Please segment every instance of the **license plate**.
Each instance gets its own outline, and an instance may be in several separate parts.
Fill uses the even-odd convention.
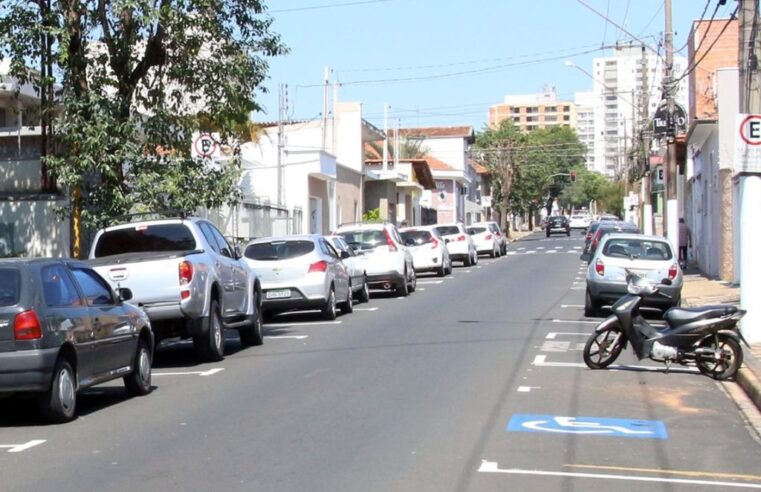
[[[283,290],[275,290],[266,292],[266,298],[269,299],[287,298],[291,297],[291,290],[289,289],[285,289]]]

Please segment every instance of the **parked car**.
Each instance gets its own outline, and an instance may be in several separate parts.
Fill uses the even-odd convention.
[[[584,230],[588,228],[591,222],[591,218],[589,215],[581,214],[575,214],[570,217],[569,223],[570,229],[584,229]]]
[[[499,248],[499,255],[505,255],[507,251],[508,239],[506,233],[502,231],[497,222],[491,221],[486,221],[484,222],[478,222],[471,225],[474,227],[487,226],[492,233],[497,236],[498,240]]]
[[[365,265],[358,253],[354,251],[342,237],[334,235],[325,237],[336,250],[340,256],[349,273],[350,277],[352,292],[360,302],[369,302],[370,297],[369,290],[369,286],[365,269]]]
[[[445,240],[449,255],[452,261],[461,261],[464,266],[476,265],[478,261],[478,256],[474,240],[467,232],[463,223],[451,223],[449,224],[439,224],[434,226],[434,230]]]
[[[472,225],[467,228],[468,233],[474,241],[476,248],[477,254],[488,254],[492,258],[500,256],[501,250],[498,237],[491,231],[487,225],[478,226]]]
[[[552,216],[547,219],[545,227],[546,237],[550,237],[551,234],[558,233],[563,233],[570,237],[570,224],[568,218],[564,216]]]
[[[129,289],[121,289],[117,295],[107,282],[85,263],[71,260],[49,259],[0,259],[0,394],[36,393],[42,414],[53,422],[65,422],[76,418],[77,393],[85,388],[118,378],[123,378],[127,393],[132,396],[146,395],[151,391],[151,365],[154,342],[149,319],[142,310],[126,302],[131,296]]]
[[[640,232],[637,226],[630,222],[612,221],[601,221],[596,229],[594,234],[590,242],[587,253],[590,259],[595,253],[597,248],[603,237],[607,234],[616,232],[621,233],[638,233]]]
[[[208,361],[220,361],[224,356],[224,340],[223,329],[237,329],[242,344],[246,346],[262,344],[261,287],[258,280],[241,256],[238,248],[233,248],[213,224],[205,219],[180,217],[135,222],[108,227],[98,231],[92,245],[89,264],[115,288],[124,287],[130,288],[134,296],[133,301],[144,309],[150,319],[157,345],[163,339],[172,337],[191,338],[199,357]]]
[[[600,224],[600,221],[592,221],[589,226],[586,230],[585,235],[585,242],[583,250],[583,254],[588,254],[590,245],[596,231]]]
[[[432,226],[423,226],[421,227],[414,227],[404,228],[399,231],[402,239],[412,255],[414,267],[416,272],[434,271],[440,276],[444,276],[452,272],[452,265],[446,245],[445,240],[439,236]]]
[[[358,223],[343,225],[334,232],[341,236],[359,255],[360,261],[364,262],[364,267],[370,287],[381,288],[387,290],[393,289],[401,296],[406,296],[416,288],[416,275],[412,255],[404,245],[396,227],[389,223],[379,223],[367,224]]]
[[[585,316],[596,316],[603,304],[611,304],[627,293],[626,269],[657,284],[666,278],[672,281],[670,285],[658,285],[658,290],[670,297],[655,295],[644,298],[643,305],[665,309],[679,305],[683,283],[682,273],[668,240],[662,237],[633,234],[609,233],[604,236],[587,270],[586,279]]]
[[[290,310],[321,309],[324,319],[333,320],[337,317],[337,304],[341,304],[342,313],[347,314],[353,312],[353,296],[348,269],[342,262],[339,254],[331,244],[321,235],[297,235],[257,239],[247,244],[244,253],[245,260],[260,280],[262,287],[262,310],[270,315]]]

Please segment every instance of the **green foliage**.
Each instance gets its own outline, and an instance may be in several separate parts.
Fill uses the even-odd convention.
[[[412,159],[424,157],[430,150],[423,145],[423,140],[419,139],[411,139],[407,137],[403,137],[399,143],[400,152],[399,159]],[[383,156],[383,141],[378,142],[368,142],[368,144],[374,151],[365,151],[365,157],[370,159],[377,158],[376,156]],[[394,145],[393,140],[389,139],[387,147],[387,151],[389,159],[393,159],[394,155]]]
[[[362,218],[363,222],[374,223],[381,222],[380,211],[379,207],[374,209],[368,210],[363,214]]]
[[[552,175],[569,172],[582,166],[585,147],[579,142],[575,131],[568,127],[552,127],[524,133],[509,120],[505,120],[496,129],[488,128],[477,135],[473,153],[491,172],[494,187],[492,201],[497,210],[519,212],[533,211],[543,206],[550,207],[554,198],[559,195],[566,183],[570,183],[570,179]]]
[[[187,210],[233,202],[240,196],[235,186],[240,173],[238,143],[251,135],[250,113],[260,108],[254,99],[268,71],[267,58],[287,52],[278,35],[270,32],[271,20],[260,0],[51,0],[49,10],[40,11],[41,3],[24,0],[4,0],[0,12],[0,55],[11,58],[12,75],[43,90],[55,85],[58,117],[54,125],[58,154],[46,161],[63,187],[77,191],[74,206],[81,207],[83,224],[93,226],[101,220],[133,210],[179,208]],[[229,164],[219,170],[191,156],[191,143],[194,131],[215,132]],[[40,37],[48,35],[53,76],[42,77],[26,68],[44,65]]]

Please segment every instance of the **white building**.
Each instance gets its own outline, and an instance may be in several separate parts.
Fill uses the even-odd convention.
[[[586,166],[588,170],[594,170],[594,158],[595,132],[594,125],[595,103],[598,99],[594,92],[590,91],[578,92],[574,94],[574,102],[576,106],[576,130],[580,143],[584,144],[587,150],[585,157]]]
[[[664,72],[664,58],[650,51],[645,51],[644,56],[641,46],[627,46],[617,47],[615,56],[595,58],[593,62],[593,91],[595,139],[594,154],[594,170],[610,176],[622,173],[627,150],[631,148],[632,136],[638,129],[640,122],[639,108],[645,82],[649,96],[648,113],[652,116],[662,98],[662,83]],[[677,103],[686,109],[688,101],[688,80],[685,76],[679,83],[675,98]],[[685,71],[688,62],[684,57],[674,56],[673,75],[679,78]]]

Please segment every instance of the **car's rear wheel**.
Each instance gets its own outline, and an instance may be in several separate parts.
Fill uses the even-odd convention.
[[[205,361],[214,362],[224,359],[224,338],[223,327],[220,308],[217,299],[211,300],[210,313],[207,320],[208,326],[202,332],[195,336],[193,340],[194,346],[200,358]]]
[[[369,286],[367,280],[366,276],[364,277],[363,278],[363,284],[362,288],[359,293],[359,301],[363,303],[365,303],[369,302],[370,298]]]
[[[416,273],[414,269],[412,269],[411,272],[411,278],[409,284],[408,289],[410,293],[415,291],[416,289],[417,281],[416,277]]]
[[[254,290],[254,299],[255,313],[253,321],[247,326],[239,328],[239,336],[242,346],[249,346],[262,345],[263,341],[263,323],[260,299],[260,293]]]
[[[322,310],[322,317],[327,320],[335,320],[337,316],[336,306],[335,289],[331,286],[326,302]]]
[[[410,294],[409,293],[407,278],[407,272],[405,269],[404,275],[402,279],[396,288],[396,291],[397,295],[402,297],[406,297]]]
[[[599,310],[600,310],[599,301],[592,298],[591,292],[587,289],[585,297],[584,315],[587,317],[594,317],[598,316]]]
[[[62,423],[70,421],[74,419],[76,414],[76,377],[71,365],[65,358],[61,357],[56,362],[53,373],[53,377],[50,388],[40,396],[39,400],[40,410],[42,414],[47,420],[57,423]]]
[[[437,274],[437,276],[442,277],[446,275],[447,273],[447,269],[445,264],[444,263],[443,259],[442,258],[442,263],[439,267],[436,272]]]
[[[343,315],[349,314],[353,312],[353,294],[351,284],[349,284],[349,287],[346,301],[342,304],[341,311]]]
[[[144,396],[151,392],[151,356],[150,349],[147,343],[141,337],[138,342],[133,365],[133,372],[123,378],[126,390],[129,396]]]

